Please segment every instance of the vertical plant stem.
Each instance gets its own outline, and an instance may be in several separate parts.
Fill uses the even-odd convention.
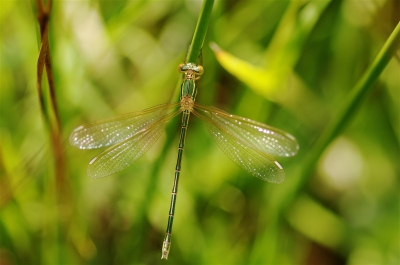
[[[58,264],[66,264],[65,252],[62,247],[65,243],[66,239],[65,230],[66,225],[65,223],[70,217],[62,210],[68,210],[65,206],[70,206],[67,195],[67,188],[65,174],[65,162],[64,151],[61,133],[60,120],[56,100],[56,94],[52,68],[49,44],[49,29],[50,13],[52,5],[52,0],[48,0],[45,6],[41,0],[36,0],[37,12],[37,17],[40,29],[40,47],[37,65],[37,88],[40,105],[46,127],[49,132],[51,146],[53,155],[53,159],[55,166],[50,175],[55,177],[50,179],[50,183],[54,184],[53,179],[56,185],[49,185],[47,195],[49,202],[56,210],[51,212],[51,219],[57,220],[55,227],[43,227],[43,230],[50,230],[50,239],[47,235],[44,241],[43,254],[43,261]],[[42,84],[44,69],[46,69],[46,74],[48,86],[48,91]],[[64,208],[59,208],[61,204]]]
[[[37,65],[37,89],[41,108],[45,122],[50,132],[51,142],[56,168],[57,189],[61,194],[64,184],[65,166],[63,152],[61,135],[60,120],[57,105],[55,88],[52,68],[51,63],[51,58],[49,46],[49,37],[48,39],[49,28],[50,12],[52,4],[51,0],[47,1],[47,6],[46,8],[40,0],[36,0],[38,14],[37,16],[40,28],[41,40],[40,48]],[[46,94],[42,85],[42,79],[44,67],[46,67],[46,75],[49,87],[49,98],[46,98]]]
[[[203,3],[199,16],[199,17],[195,30],[189,50],[189,52],[187,58],[187,62],[193,62],[193,63],[197,62],[198,57],[199,57],[201,49],[202,49],[204,41],[207,31],[212,11],[213,3],[214,5],[214,0],[204,0]]]
[[[175,119],[167,125],[167,137],[163,149],[155,162],[151,175],[152,177],[146,187],[146,199],[142,202],[140,210],[138,211],[142,217],[138,224],[142,226],[141,233],[136,237],[135,242],[132,246],[134,250],[135,255],[139,255],[144,252],[140,250],[145,246],[143,243],[145,237],[149,230],[149,223],[144,219],[147,215],[146,213],[149,206],[155,193],[155,188],[160,172],[161,166],[170,148],[175,145],[173,140],[176,135],[176,128],[179,120]],[[208,27],[214,2],[214,0],[204,0],[199,16],[194,33],[187,57],[187,62],[196,62],[203,46],[204,41]],[[172,99],[177,99],[180,89],[176,89]],[[178,83],[182,83],[180,79]]]
[[[203,46],[209,23],[211,17],[212,9],[215,0],[204,0],[202,7],[200,11],[199,16],[194,33],[186,58],[186,62],[197,63],[199,56]],[[179,99],[180,92],[180,88],[181,80],[179,80],[173,95],[171,98],[174,101]]]

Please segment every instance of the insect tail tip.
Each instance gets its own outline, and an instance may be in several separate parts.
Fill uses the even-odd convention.
[[[171,241],[170,239],[171,235],[167,233],[163,242],[162,250],[162,254],[161,259],[165,259],[166,260],[168,259],[168,255],[170,250]]]

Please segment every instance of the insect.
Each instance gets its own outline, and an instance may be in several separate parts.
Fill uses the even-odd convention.
[[[254,176],[268,182],[279,183],[283,181],[285,176],[282,166],[270,156],[290,157],[296,154],[299,147],[295,137],[283,131],[249,119],[229,114],[214,107],[203,106],[195,102],[198,88],[195,83],[200,78],[204,71],[202,66],[191,63],[179,64],[179,71],[185,75],[181,87],[180,102],[159,105],[145,110],[87,124],[76,128],[70,136],[70,143],[81,149],[91,149],[111,146],[89,162],[87,172],[90,178],[101,178],[122,170],[127,167],[145,153],[161,135],[168,121],[182,113],[182,118],[177,160],[171,198],[171,202],[166,233],[162,247],[162,259],[167,259],[170,249],[172,228],[180,174],[182,157],[190,115],[192,114],[204,121],[209,132],[213,138],[228,157],[239,166]]]

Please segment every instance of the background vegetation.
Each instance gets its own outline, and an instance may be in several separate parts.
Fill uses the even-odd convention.
[[[183,61],[194,31],[202,2],[198,1],[55,1],[51,10],[49,34],[51,57],[58,112],[62,138],[61,156],[55,159],[51,131],[44,121],[36,86],[36,69],[40,40],[36,3],[24,1],[1,1],[0,146],[0,264],[352,264],[400,264],[399,189],[400,163],[400,139],[399,52],[389,63],[362,103],[354,106],[355,114],[320,156],[314,144],[319,135],[338,117],[351,92],[400,20],[400,6],[397,0],[285,1],[216,1],[203,50],[204,71],[197,100],[202,105],[212,105],[232,113],[266,123],[292,133],[299,141],[301,149],[296,157],[279,160],[285,168],[286,180],[280,185],[266,183],[252,177],[229,160],[207,134],[206,128],[199,120],[192,118],[187,136],[169,260],[161,261],[161,247],[167,220],[178,141],[178,119],[147,154],[127,169],[110,177],[94,180],[86,177],[86,165],[100,150],[82,151],[69,146],[68,137],[72,130],[83,123],[143,109],[176,99],[173,95],[180,78],[176,67]],[[51,117],[50,96],[45,93],[48,111]],[[208,47],[214,41],[222,50]],[[317,158],[315,167],[308,157]]]

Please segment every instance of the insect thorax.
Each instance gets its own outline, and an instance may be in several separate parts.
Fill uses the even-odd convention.
[[[187,111],[191,112],[193,109],[194,101],[196,97],[197,91],[197,87],[195,83],[196,80],[200,79],[200,77],[203,73],[203,67],[199,65],[199,66],[192,63],[187,63],[185,64],[180,64],[179,69],[180,72],[185,74],[181,88],[181,100],[180,102],[182,111]]]
[[[180,102],[181,106],[180,109],[183,111],[187,111],[191,112],[193,110],[194,102],[193,98],[191,96],[187,95],[186,95],[182,97]]]

